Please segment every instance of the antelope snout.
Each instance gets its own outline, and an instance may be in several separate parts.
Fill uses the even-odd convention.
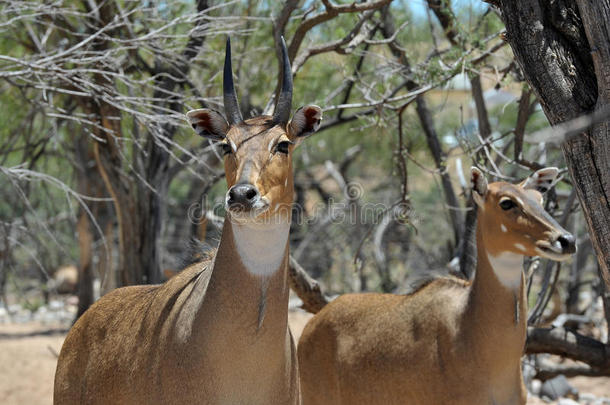
[[[245,184],[238,184],[231,187],[227,193],[226,202],[227,208],[247,211],[253,208],[254,204],[259,200],[260,196],[256,187],[251,184],[243,183]]]
[[[564,234],[559,236],[554,243],[555,247],[560,248],[562,254],[572,254],[576,252],[576,244],[575,239],[573,235],[569,233]]]

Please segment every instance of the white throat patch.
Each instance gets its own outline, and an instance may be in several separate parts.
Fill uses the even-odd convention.
[[[237,250],[242,262],[248,271],[252,274],[260,276],[267,276],[276,272],[279,268],[282,262],[289,233],[290,224],[287,220],[279,221],[268,224],[252,224],[232,222],[234,240]]]
[[[523,263],[523,257],[522,255],[509,252],[504,252],[496,256],[487,253],[487,257],[496,276],[502,285],[510,289],[516,290],[520,287]]]

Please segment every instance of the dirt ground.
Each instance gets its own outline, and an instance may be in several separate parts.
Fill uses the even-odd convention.
[[[65,329],[56,325],[51,327],[35,323],[17,324],[0,325],[0,404],[9,405],[48,405],[52,403],[53,383],[56,361],[56,356],[60,349],[65,336]]]
[[[65,336],[66,328],[59,325],[43,325],[39,323],[29,323],[25,324],[0,324],[0,405],[52,405],[53,380],[56,363],[56,357],[60,350]],[[582,393],[591,393],[597,396],[610,397],[610,378],[579,378],[570,379],[570,383],[576,387]],[[292,330],[297,340],[311,315],[301,312],[290,312],[289,320]],[[527,405],[546,404],[541,399],[531,398]]]

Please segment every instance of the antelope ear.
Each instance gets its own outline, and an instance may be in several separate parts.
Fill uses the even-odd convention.
[[[542,193],[544,193],[549,190],[552,186],[559,173],[559,169],[555,167],[549,167],[540,169],[528,177],[519,184],[522,188],[527,189],[535,189]]]
[[[297,139],[306,137],[316,132],[319,128],[322,117],[322,112],[321,108],[315,105],[307,105],[299,108],[294,114],[288,125],[288,134],[290,138],[297,140]]]
[[[215,140],[223,140],[229,128],[229,125],[224,117],[217,111],[209,109],[198,109],[187,112],[186,117],[189,123],[198,135]]]
[[[472,195],[474,200],[477,205],[481,206],[483,205],[485,196],[487,192],[488,184],[487,180],[484,175],[479,169],[475,167],[471,167],[471,186],[473,191]]]

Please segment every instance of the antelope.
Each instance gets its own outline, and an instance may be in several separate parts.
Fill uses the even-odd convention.
[[[295,146],[318,129],[322,114],[320,107],[309,105],[298,109],[290,120],[292,97],[292,74],[285,43],[282,37],[282,81],[273,116],[264,115],[244,120],[240,111],[233,81],[230,43],[227,39],[223,85],[226,120],[219,112],[209,109],[200,109],[187,112],[187,119],[197,134],[218,142],[224,154],[224,166],[228,190],[225,203],[227,211],[219,245],[215,253],[189,266],[162,285],[120,288],[104,296],[78,320],[67,336],[59,357],[55,380],[54,404],[296,404],[300,403],[297,361],[295,345],[287,323],[289,287],[287,283],[288,241],[293,193],[292,154]]]
[[[472,283],[446,277],[430,281],[409,295],[377,294],[346,294],[329,303],[308,322],[299,341],[298,350],[303,404],[379,404],[442,405],[525,404],[526,392],[522,378],[520,360],[525,346],[527,305],[522,267],[523,256],[539,256],[559,261],[567,259],[576,250],[574,237],[560,226],[542,207],[542,192],[549,188],[559,171],[555,168],[541,169],[519,184],[497,182],[489,184],[480,170],[471,168],[473,196],[478,208],[476,236],[478,250],[476,274]]]

